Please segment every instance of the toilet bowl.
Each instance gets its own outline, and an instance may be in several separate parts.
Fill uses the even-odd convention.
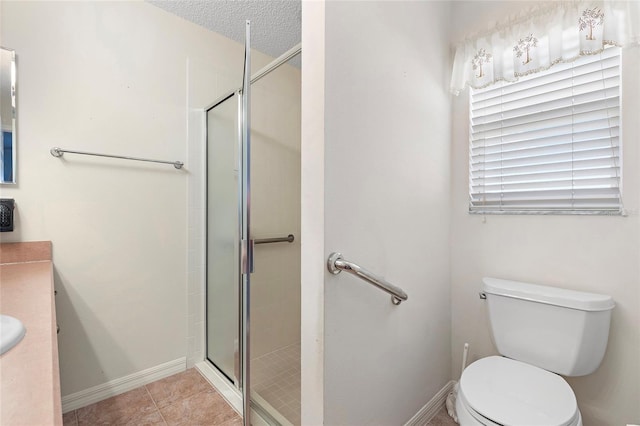
[[[534,366],[522,362],[499,356],[491,356],[474,362],[465,369],[460,380],[456,408],[460,425],[465,426],[479,425],[493,426],[582,426],[581,417],[573,391],[563,378],[555,374]]]
[[[456,401],[457,416],[461,426],[582,426],[582,418],[573,392],[569,385],[559,374],[566,376],[581,376],[593,373],[599,366],[604,356],[608,340],[611,312],[615,305],[610,296],[493,278],[483,278],[481,298],[486,299],[491,331],[495,346],[502,356],[490,356],[476,361],[464,369],[460,379]]]

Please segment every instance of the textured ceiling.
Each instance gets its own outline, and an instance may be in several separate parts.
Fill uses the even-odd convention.
[[[276,58],[301,41],[301,0],[148,0],[148,2],[167,11],[234,40],[244,43],[244,20],[251,20],[251,47]]]

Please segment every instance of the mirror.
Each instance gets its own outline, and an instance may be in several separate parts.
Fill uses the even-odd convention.
[[[16,184],[16,148],[17,144],[16,131],[16,73],[15,50],[0,47],[0,127],[2,134],[2,149],[0,152],[0,184]]]

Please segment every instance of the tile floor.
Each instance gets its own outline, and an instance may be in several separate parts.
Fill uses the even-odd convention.
[[[301,387],[300,372],[300,343],[276,350],[252,360],[252,388],[256,392],[274,408],[294,425],[298,426],[301,422],[300,405],[300,391]]]
[[[172,426],[185,425],[193,426],[197,425],[238,426],[242,424],[241,418],[222,397],[194,368],[174,375],[108,399],[64,414],[62,423],[66,426],[103,425],[142,426],[149,425],[161,425]]]
[[[125,426],[144,426],[148,425],[183,426],[242,426],[241,417],[195,369],[190,369],[184,372],[174,375],[108,399],[64,414],[63,419],[64,426],[102,425]],[[271,404],[284,403],[280,412],[295,424],[300,424],[300,405],[299,364],[297,364],[297,375],[294,369],[284,367],[291,364],[291,359],[296,353],[295,347],[283,352],[268,354],[262,357],[261,364],[274,366],[279,373],[270,374],[278,384],[282,384],[290,395],[275,401],[274,386],[268,386],[268,377],[262,377],[263,392],[271,398]],[[455,426],[456,424],[448,415],[444,406],[426,426]],[[290,393],[297,394],[297,404],[295,396],[291,397]],[[295,376],[297,376],[297,387],[295,383]],[[299,344],[297,348],[299,358]],[[293,407],[289,404],[295,403]]]

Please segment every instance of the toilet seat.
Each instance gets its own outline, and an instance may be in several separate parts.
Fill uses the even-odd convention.
[[[471,416],[481,424],[488,425],[568,426],[580,424],[580,415],[574,393],[563,378],[553,373],[519,361],[497,356],[492,356],[475,361],[465,369],[460,380],[458,397]]]

